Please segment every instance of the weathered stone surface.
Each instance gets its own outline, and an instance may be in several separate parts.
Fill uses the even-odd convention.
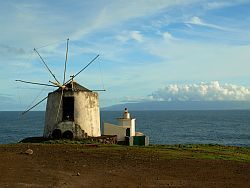
[[[73,137],[81,139],[85,137],[85,134],[82,133],[83,130],[88,136],[94,137],[101,136],[100,125],[100,116],[99,105],[98,94],[94,92],[78,91],[65,91],[63,97],[67,98],[68,97],[74,97],[74,120],[73,122],[75,126],[71,125],[69,130],[73,133]],[[63,119],[63,105],[60,105],[61,97],[61,92],[55,91],[56,92],[49,93],[47,103],[45,119],[44,134],[44,138],[50,138],[54,130],[58,127],[60,123],[65,121],[67,121]],[[63,130],[60,129],[62,133],[66,130],[64,126]],[[58,113],[58,118],[56,117]]]

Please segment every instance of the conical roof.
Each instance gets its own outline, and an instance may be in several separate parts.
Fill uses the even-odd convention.
[[[66,90],[71,91],[81,91],[88,92],[92,92],[92,91],[86,88],[74,81],[73,81],[69,82],[69,83],[64,86],[66,86]],[[61,88],[59,88],[55,91],[61,91]]]

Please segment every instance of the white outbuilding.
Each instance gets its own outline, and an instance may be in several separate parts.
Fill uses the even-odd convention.
[[[135,136],[135,118],[130,118],[130,114],[127,109],[126,107],[125,109],[122,118],[117,118],[118,122],[118,125],[116,125],[108,123],[104,123],[104,135],[117,135],[117,140],[120,141],[125,141],[125,137]]]
[[[149,145],[149,137],[143,134],[144,133],[136,132],[135,126],[136,127],[135,121],[136,119],[135,118],[131,118],[130,113],[129,113],[127,108],[125,108],[123,115],[123,117],[119,118],[117,118],[118,124],[118,125],[113,124],[109,123],[104,123],[103,125],[104,135],[116,135],[118,143],[121,142],[122,142],[128,145]]]

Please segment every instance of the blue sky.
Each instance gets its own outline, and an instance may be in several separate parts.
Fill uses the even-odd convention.
[[[102,107],[123,102],[134,101],[159,100],[250,100],[250,32],[250,1],[242,0],[175,0],[137,0],[133,1],[117,0],[107,0],[83,1],[79,0],[65,1],[47,0],[40,1],[11,0],[0,2],[0,80],[1,84],[0,95],[0,110],[22,110],[32,103],[38,101],[49,93],[52,89],[14,82],[15,79],[20,79],[45,83],[53,79],[46,70],[40,61],[38,56],[33,52],[33,48],[37,48],[49,66],[61,81],[63,76],[63,67],[65,55],[66,39],[70,37],[67,77],[75,73],[87,64],[92,59],[99,53],[101,57],[85,71],[76,78],[77,82],[91,89],[106,89],[106,92],[100,92],[100,103]],[[37,110],[44,110],[46,104],[42,104]]]

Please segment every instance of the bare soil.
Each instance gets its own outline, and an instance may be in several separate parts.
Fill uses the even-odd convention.
[[[82,145],[64,144],[16,144],[12,145],[0,145],[0,187],[77,187],[172,187],[250,187],[250,162],[243,162],[208,159],[171,159],[164,157],[162,153],[152,150],[145,151],[139,148],[122,147],[94,147]],[[28,147],[34,151],[32,155],[24,154]]]

